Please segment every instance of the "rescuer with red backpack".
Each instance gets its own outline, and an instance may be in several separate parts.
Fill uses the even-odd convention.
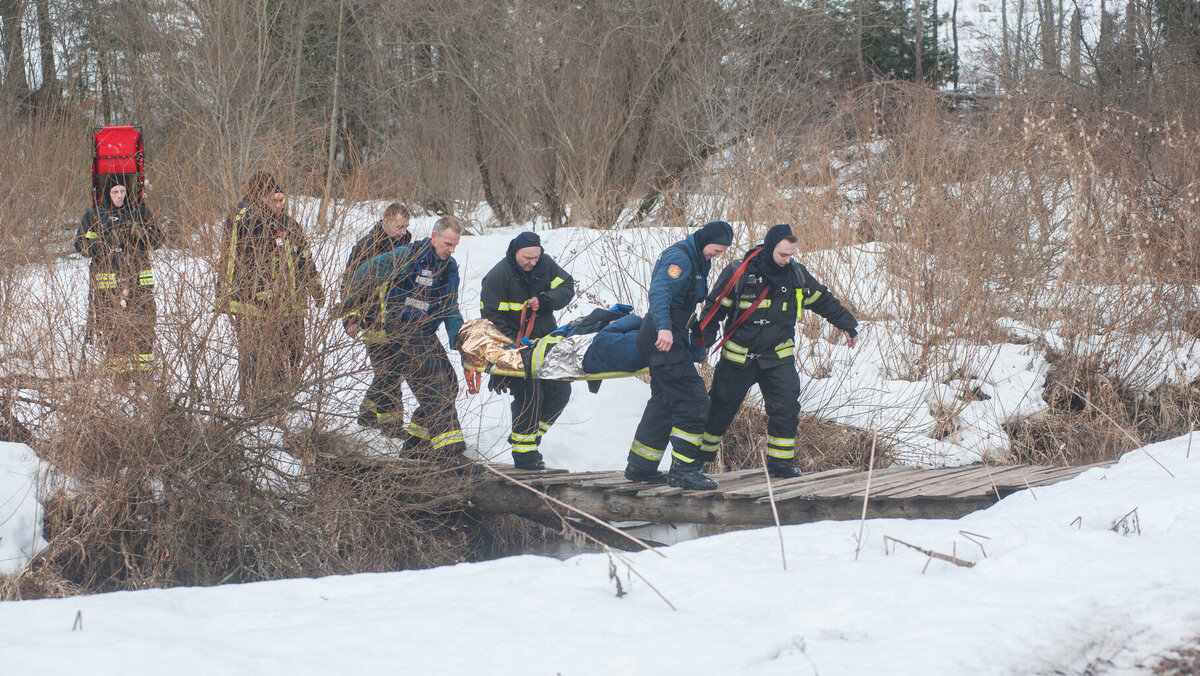
[[[805,309],[811,310],[845,333],[849,347],[855,347],[857,320],[824,285],[817,281],[803,265],[792,260],[798,239],[786,223],[770,228],[761,245],[724,268],[705,303],[702,320],[705,345],[712,345],[721,324],[723,337],[719,344],[721,354],[709,392],[710,405],[701,443],[702,459],[713,461],[725,433],[751,386],[758,383],[768,417],[767,471],[774,477],[789,478],[802,475],[794,463],[795,434],[798,426],[800,383],[795,364],[795,326]]]

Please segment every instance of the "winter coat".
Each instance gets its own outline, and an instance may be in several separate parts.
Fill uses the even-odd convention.
[[[637,345],[637,337],[643,322],[642,318],[636,315],[627,315],[614,321],[596,333],[583,359],[583,369],[585,373],[635,372],[645,368],[648,364]]]
[[[310,296],[319,304],[324,302],[324,294],[308,243],[299,224],[291,217],[275,211],[258,200],[247,198],[238,204],[233,215],[225,222],[216,304],[216,310],[234,315],[261,316],[278,313],[284,316],[306,315]]]
[[[534,268],[529,272],[525,272],[517,265],[514,251],[511,247],[506,257],[495,265],[483,279],[480,300],[481,316],[491,321],[507,335],[515,339],[520,332],[520,323],[523,305],[528,299],[539,298],[539,305],[530,338],[535,341],[558,328],[553,313],[566,307],[574,297],[574,279],[556,263],[552,258],[543,252]]]
[[[97,294],[152,294],[155,283],[149,252],[162,246],[163,236],[147,206],[128,200],[119,208],[107,201],[88,210],[83,216],[74,244],[77,251],[91,260],[91,297],[94,303],[98,298]]]
[[[388,294],[388,288],[386,282],[377,287],[372,295],[360,294],[359,302],[349,303],[347,295],[348,282],[362,265],[378,256],[389,252],[398,247],[410,244],[413,236],[408,231],[398,238],[386,234],[381,221],[375,224],[368,233],[355,244],[349,256],[342,278],[342,318],[344,327],[357,322],[361,327],[364,342],[373,343],[384,343],[387,337],[384,325],[385,313],[382,308]]]
[[[358,268],[349,279],[346,290],[347,303],[351,305],[364,302],[365,297],[377,293],[381,285],[388,285],[380,307],[387,333],[401,339],[413,337],[426,341],[444,321],[450,346],[454,348],[463,320],[458,305],[459,272],[457,263],[453,257],[443,260],[437,256],[428,237],[375,257]]]
[[[650,364],[667,364],[690,360],[699,361],[704,358],[704,351],[695,344],[693,333],[696,328],[694,318],[696,306],[707,294],[707,278],[712,263],[705,259],[696,245],[694,235],[690,235],[667,249],[660,255],[653,269],[648,295],[649,307],[637,340],[640,350]],[[659,329],[670,329],[673,334],[673,347],[665,353],[655,348]]]
[[[771,286],[760,276],[753,274],[752,265],[742,274],[727,297],[720,299],[718,309],[704,329],[706,346],[714,343],[718,325],[723,324],[723,332],[727,333],[742,314],[751,307],[764,289],[770,289],[757,309],[741,323],[722,347],[721,358],[738,366],[744,366],[756,360],[762,368],[794,363],[795,345],[795,327],[805,308],[815,312],[840,329],[856,336],[857,321],[828,289],[814,278],[801,263],[792,262],[788,285]],[[718,302],[717,297],[741,265],[743,259],[733,262],[724,269],[713,286],[713,292],[707,297],[702,317]]]

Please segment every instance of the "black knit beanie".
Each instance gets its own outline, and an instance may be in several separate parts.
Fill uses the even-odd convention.
[[[540,238],[535,232],[526,231],[519,234],[511,240],[507,250],[507,257],[515,260],[515,253],[520,249],[535,246],[541,248],[542,246]]]
[[[695,242],[698,250],[702,252],[705,247],[710,244],[715,244],[723,246],[731,246],[733,239],[733,230],[731,225],[724,221],[717,220],[706,223],[694,233]]]
[[[774,260],[774,248],[787,237],[793,235],[791,226],[787,224],[778,224],[769,229],[764,238],[761,252],[757,254],[752,262],[752,268],[768,280],[771,285],[777,287],[786,286],[790,280],[788,273],[791,264],[778,265]]]

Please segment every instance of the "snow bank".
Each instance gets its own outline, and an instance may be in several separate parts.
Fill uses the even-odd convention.
[[[9,574],[18,570],[38,551],[47,544],[42,536],[41,510],[37,497],[39,462],[31,449],[23,444],[0,442],[0,575]]]

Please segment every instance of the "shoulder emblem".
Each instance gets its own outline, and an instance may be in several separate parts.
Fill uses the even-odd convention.
[[[676,279],[680,277],[682,273],[682,270],[680,266],[676,264],[673,264],[668,267],[667,272],[668,276],[674,279]]]

